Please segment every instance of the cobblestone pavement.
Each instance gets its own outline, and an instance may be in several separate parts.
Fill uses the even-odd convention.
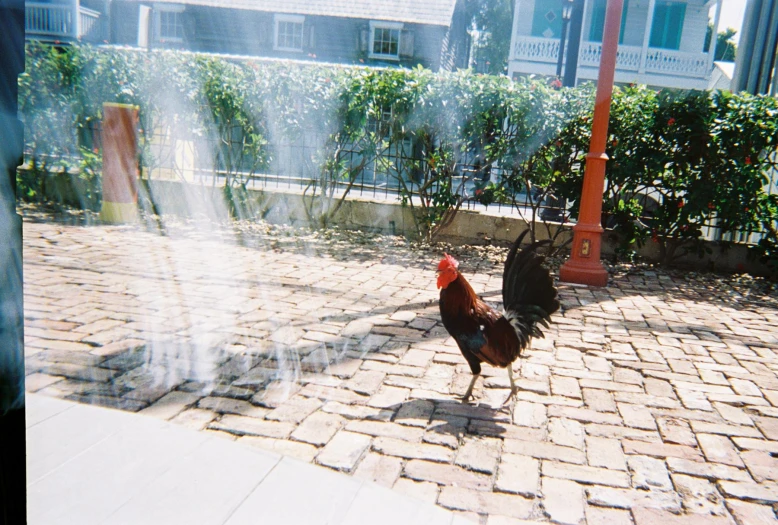
[[[87,225],[28,210],[24,230],[27,391],[136,411],[225,436],[374,481],[493,525],[550,522],[569,524],[756,524],[776,522],[773,506],[778,500],[778,301],[752,287],[731,287],[731,280],[648,271],[618,274],[605,290],[560,284],[563,307],[547,334],[514,367],[521,391],[513,412],[497,409],[509,391],[506,371],[486,366],[472,405],[458,402],[471,377],[467,365],[439,321],[434,270],[440,251],[411,249],[401,239],[335,232],[295,237],[262,225],[242,228],[180,222],[164,235],[136,227]],[[468,280],[488,301],[499,301],[501,249],[457,253]]]

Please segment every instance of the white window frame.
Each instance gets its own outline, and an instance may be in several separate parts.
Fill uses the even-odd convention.
[[[184,41],[184,37],[171,37],[162,35],[162,25],[161,21],[163,12],[170,13],[174,13],[181,16],[186,8],[183,5],[155,4],[153,9],[154,13],[154,20],[155,32],[158,41],[179,43]],[[181,23],[182,35],[184,34],[184,29],[183,18],[180,18]]]
[[[301,15],[294,15],[276,14],[274,17],[274,34],[273,47],[276,51],[299,52],[303,52],[305,37],[305,16]],[[283,46],[279,45],[279,26],[281,22],[288,23],[299,24],[301,33],[300,38],[300,48]]]
[[[369,29],[370,31],[369,39],[368,58],[395,60],[399,60],[399,55],[401,47],[401,43],[403,24],[404,23],[371,21]],[[377,29],[382,29],[397,30],[397,54],[374,53],[375,33]]]

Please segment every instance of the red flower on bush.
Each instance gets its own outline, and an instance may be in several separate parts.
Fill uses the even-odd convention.
[[[676,121],[676,119],[671,117],[667,122],[667,125],[670,126],[674,125],[674,124]]]
[[[677,208],[683,208],[685,204],[683,200],[679,201],[677,206],[679,207]]]
[[[715,209],[715,205],[711,202],[709,202],[707,206],[709,210],[710,209]]]
[[[483,192],[483,190],[481,189],[477,189],[476,188],[475,193],[476,196],[480,196]]]
[[[618,145],[618,139],[614,139],[612,142],[612,146],[615,147]]]
[[[562,86],[563,85],[561,80],[559,79],[554,79],[550,84],[552,88],[556,89],[560,89]]]
[[[747,165],[751,165],[752,163],[751,157],[750,156],[746,156],[745,159],[745,164]]]

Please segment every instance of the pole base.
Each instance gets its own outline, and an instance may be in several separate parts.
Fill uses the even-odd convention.
[[[559,273],[560,281],[582,284],[593,286],[602,287],[606,286],[608,281],[608,273],[602,265],[599,260],[583,261],[579,259],[570,259],[560,268]]]
[[[122,203],[103,201],[100,217],[101,220],[108,223],[118,224],[138,222],[139,217],[138,212],[137,203]]]

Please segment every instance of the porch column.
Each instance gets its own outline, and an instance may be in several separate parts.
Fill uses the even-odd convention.
[[[71,28],[72,34],[71,36],[74,41],[77,40],[81,32],[80,26],[81,24],[79,9],[79,0],[72,0],[72,21]]]
[[[641,60],[639,68],[639,74],[644,74],[646,69],[647,56],[647,52],[650,40],[650,37],[655,7],[655,0],[649,0],[648,7],[648,11],[647,15],[641,54]]]
[[[715,53],[717,45],[717,37],[719,30],[720,17],[721,13],[722,5],[722,0],[717,0],[716,12],[715,13],[713,28],[709,50],[708,55],[707,68],[708,74],[712,69],[712,65],[714,61],[715,57]]]

